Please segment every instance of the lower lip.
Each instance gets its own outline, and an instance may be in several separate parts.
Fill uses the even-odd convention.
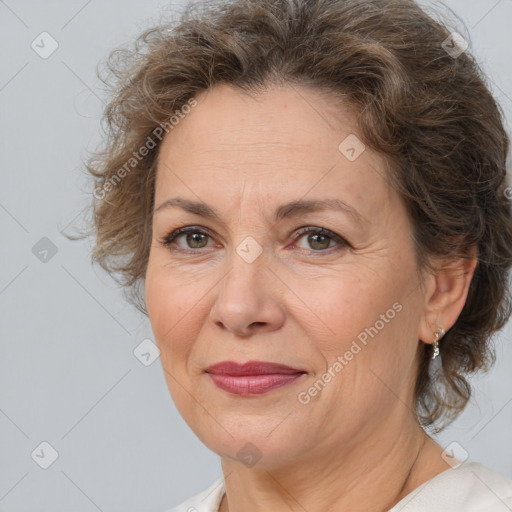
[[[228,392],[242,396],[259,395],[263,394],[275,389],[294,382],[305,374],[303,373],[295,374],[265,374],[259,375],[239,376],[220,374],[209,374],[214,383],[221,389]]]

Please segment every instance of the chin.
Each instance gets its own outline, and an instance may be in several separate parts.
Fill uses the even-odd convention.
[[[224,459],[235,461],[248,468],[270,469],[296,459],[302,451],[307,448],[306,444],[311,437],[309,434],[304,438],[300,435],[306,431],[305,426],[301,426],[296,420],[289,422],[289,418],[284,420],[257,415],[241,415],[234,410],[228,417],[216,417],[218,423],[210,417],[208,422],[204,421],[189,425],[201,441],[211,450]]]

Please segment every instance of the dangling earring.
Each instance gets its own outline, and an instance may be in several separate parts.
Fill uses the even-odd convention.
[[[442,378],[443,373],[442,360],[439,347],[439,341],[445,333],[444,329],[439,326],[437,330],[434,334],[433,351],[429,367],[428,369],[429,377],[432,383],[439,382]]]
[[[434,333],[433,350],[432,359],[436,359],[439,355],[440,354],[439,345],[439,341],[445,333],[445,331],[442,327],[438,327],[437,331],[435,332]]]

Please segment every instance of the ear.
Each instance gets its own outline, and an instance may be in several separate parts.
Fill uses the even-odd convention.
[[[434,339],[434,332],[441,326],[446,332],[454,325],[466,302],[470,284],[477,264],[477,248],[473,245],[468,258],[444,260],[438,263],[438,270],[427,277],[424,288],[425,292],[425,300],[424,311],[420,321],[418,337],[424,342],[431,344]]]

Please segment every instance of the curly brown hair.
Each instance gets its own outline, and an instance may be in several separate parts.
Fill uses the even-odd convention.
[[[112,90],[104,115],[106,125],[104,145],[87,160],[87,170],[94,178],[93,213],[84,235],[96,237],[91,258],[121,284],[129,301],[147,316],[141,285],[145,277],[152,234],[151,227],[156,166],[162,134],[169,131],[198,93],[222,82],[253,93],[277,83],[305,85],[342,97],[358,112],[359,135],[363,142],[384,156],[389,165],[388,178],[402,198],[413,225],[413,233],[419,268],[432,270],[431,257],[470,257],[470,249],[477,247],[478,261],[464,309],[441,343],[443,375],[434,382],[428,377],[429,345],[423,343],[415,392],[416,414],[424,427],[445,421],[436,431],[442,430],[465,408],[472,391],[466,376],[487,368],[496,361],[491,337],[508,321],[512,307],[508,281],[512,257],[512,226],[510,198],[506,188],[506,163],[510,142],[503,123],[504,114],[487,87],[487,79],[473,56],[467,51],[449,52],[457,47],[448,23],[438,11],[427,12],[411,0],[211,0],[189,3],[177,21],[166,21],[142,33],[132,49],[118,48],[107,57],[108,77],[100,77]]]

